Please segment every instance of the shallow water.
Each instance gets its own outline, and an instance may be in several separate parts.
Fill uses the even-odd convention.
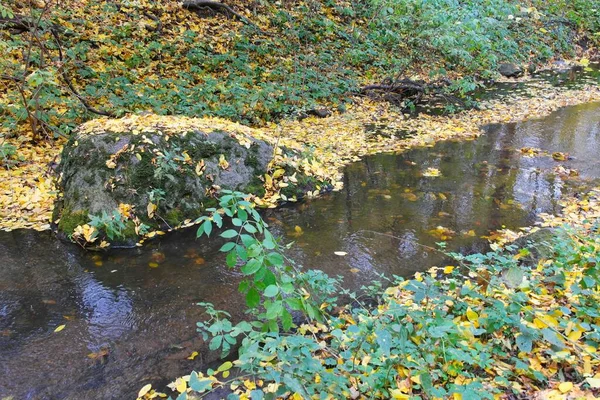
[[[140,249],[113,251],[102,254],[89,254],[75,246],[57,241],[50,233],[24,231],[0,232],[0,398],[12,396],[16,399],[132,399],[143,384],[152,383],[155,387],[194,369],[201,369],[217,355],[208,353],[195,333],[195,322],[201,319],[201,310],[194,304],[199,301],[210,301],[241,319],[243,302],[236,290],[239,275],[226,269],[218,241],[196,241],[193,229],[174,233]],[[346,286],[357,288],[381,275],[405,275],[445,262],[438,253],[426,250],[447,235],[448,249],[469,252],[485,250],[486,241],[480,237],[502,227],[515,228],[533,223],[536,213],[559,211],[558,201],[565,193],[596,185],[600,176],[600,103],[565,108],[544,119],[515,124],[489,126],[479,139],[467,142],[448,142],[398,155],[391,154],[371,156],[346,168],[344,190],[310,201],[264,213],[275,232],[297,242],[289,254],[307,268],[319,268],[332,275],[343,275]],[[568,152],[574,159],[558,163],[550,157],[525,157],[518,149],[532,146],[552,152]],[[553,170],[559,165],[581,171],[579,179],[565,180]],[[429,167],[441,171],[438,177],[422,176]],[[202,353],[194,360],[186,359],[195,349]],[[65,324],[64,330],[54,333],[55,327]],[[335,251],[348,252],[344,257],[336,256]]]

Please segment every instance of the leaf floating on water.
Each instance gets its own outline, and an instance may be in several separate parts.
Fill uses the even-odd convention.
[[[417,201],[418,197],[413,193],[402,193],[401,196],[407,200],[414,202]]]
[[[140,398],[144,396],[151,390],[152,386],[151,384],[148,384],[143,387],[142,387],[138,393],[138,398]]]
[[[423,174],[424,177],[437,177],[441,176],[441,172],[436,168],[429,168],[423,172]]]
[[[290,236],[298,238],[304,234],[303,230],[300,226],[296,225],[294,228],[294,232],[290,233],[289,237]]]
[[[553,153],[552,154],[552,158],[556,161],[566,161],[568,158],[568,154],[566,153],[559,152],[555,152]]]
[[[335,251],[334,254],[338,256],[346,256],[347,254],[347,252],[341,251]]]
[[[62,324],[64,325],[60,325],[56,328],[55,328],[54,332],[57,333],[61,331],[65,328],[66,325]]]

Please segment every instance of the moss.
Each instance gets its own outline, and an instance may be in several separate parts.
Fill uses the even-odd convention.
[[[203,200],[202,205],[203,209],[210,208],[216,208],[218,205],[219,204],[218,199],[214,198],[207,198]]]
[[[248,154],[245,160],[245,165],[254,169],[255,171],[258,167],[259,169],[259,161],[257,155],[253,153],[248,153]]]
[[[73,232],[77,226],[85,224],[89,222],[88,210],[82,210],[74,212],[70,212],[70,210],[63,209],[60,218],[58,225],[58,231],[70,236]]]
[[[85,183],[89,185],[93,185],[95,181],[95,177],[94,175],[90,173],[91,174],[86,175],[83,179]]]
[[[134,239],[138,238],[138,236],[135,230],[135,224],[133,221],[129,220],[125,222],[125,227],[122,231],[122,239]]]
[[[168,210],[165,214],[164,218],[171,227],[176,227],[181,224],[186,217],[182,211],[178,208],[175,208]]]
[[[133,172],[129,176],[128,182],[130,187],[138,190],[143,189],[148,189],[153,186],[154,180],[154,174],[155,168],[152,162],[152,157],[146,153],[142,153],[142,157],[138,164],[133,168]]]
[[[202,141],[198,141],[188,148],[186,145],[186,148],[191,158],[194,160],[206,159],[217,155],[220,153],[220,149],[217,143],[206,140]]]
[[[253,194],[260,197],[264,196],[266,192],[264,187],[264,183],[262,182],[258,176],[255,176],[249,184],[245,187],[243,191],[249,194]]]

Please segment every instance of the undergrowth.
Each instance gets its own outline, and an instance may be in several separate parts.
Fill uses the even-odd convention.
[[[0,49],[4,56],[1,60],[0,133],[12,135],[28,132],[37,138],[68,135],[77,124],[98,115],[121,116],[127,113],[150,112],[163,115],[216,116],[252,124],[263,124],[283,118],[301,116],[315,108],[325,106],[342,110],[363,85],[399,76],[433,79],[441,77],[461,78],[450,89],[463,96],[475,88],[480,81],[494,76],[499,62],[543,64],[556,55],[573,56],[576,41],[585,36],[590,47],[598,43],[598,0],[520,2],[503,0],[457,2],[453,0],[371,0],[367,1],[321,0],[272,2],[263,0],[228,4],[245,17],[245,22],[211,11],[198,14],[184,8],[177,1],[131,0],[120,1],[58,0],[37,1],[15,0],[0,7]]]

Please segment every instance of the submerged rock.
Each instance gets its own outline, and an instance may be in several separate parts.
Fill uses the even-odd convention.
[[[522,68],[512,63],[501,63],[498,68],[498,72],[502,75],[506,77],[517,77],[522,76],[523,72]]]
[[[71,237],[76,229],[76,235],[85,237],[85,242],[95,241],[96,246],[108,235],[112,245],[133,245],[145,231],[170,229],[195,219],[207,208],[216,205],[214,194],[220,189],[237,190],[261,196],[264,192],[262,179],[273,157],[273,147],[266,142],[244,135],[219,131],[207,133],[200,129],[174,133],[164,133],[161,129],[121,132],[104,131],[89,133],[81,130],[65,145],[59,169],[61,176],[59,187],[62,193],[54,212],[54,220],[60,236]]]

